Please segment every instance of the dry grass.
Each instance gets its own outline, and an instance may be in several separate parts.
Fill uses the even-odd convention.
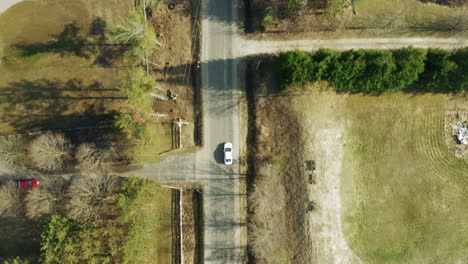
[[[64,134],[48,132],[37,137],[31,144],[29,152],[29,156],[33,164],[38,168],[45,171],[59,171],[63,169],[68,161],[70,160],[71,156],[72,147],[69,140],[65,138]]]
[[[449,37],[466,38],[468,26],[467,18],[468,14],[466,4],[451,8],[446,6],[422,3],[416,0],[354,0],[352,5],[346,5],[349,1],[329,1],[338,5],[330,5],[326,13],[320,8],[316,9],[311,8],[300,11],[298,15],[283,19],[279,19],[266,28],[266,33],[276,33],[264,37],[278,39],[304,38],[305,34],[309,38],[321,39],[326,38],[337,38],[374,37],[412,37],[416,36],[437,37]],[[258,28],[266,7],[273,6],[275,1],[255,1],[253,14],[259,16],[254,19],[257,28]],[[348,8],[340,8],[340,3],[344,3]],[[309,1],[312,7],[313,1]],[[353,8],[357,13],[353,14]]]
[[[258,96],[255,104],[256,110],[255,126],[257,135],[256,142],[252,142],[256,147],[254,155],[256,174],[253,181],[255,189],[248,201],[255,203],[249,205],[251,213],[249,235],[249,243],[259,261],[263,263],[270,263],[275,261],[285,263],[309,263],[310,244],[307,233],[307,218],[306,214],[307,200],[307,185],[305,176],[302,170],[304,150],[301,128],[296,115],[290,108],[292,97],[264,97]],[[254,89],[258,95],[274,94],[275,88],[274,78],[269,63],[264,63],[257,69]],[[280,212],[277,217],[271,217],[272,200],[278,207],[273,208],[275,212]],[[281,250],[269,255],[275,249],[279,249],[279,242],[282,246]],[[266,197],[271,197],[270,204],[266,205]],[[280,191],[276,197],[272,198],[274,191]],[[286,191],[282,197],[280,186]],[[267,238],[274,238],[279,241],[272,241]]]
[[[72,0],[68,1],[50,0],[23,1],[8,10],[0,15],[0,49],[4,49],[4,59],[0,65],[0,88],[2,101],[0,105],[1,118],[0,123],[0,134],[11,134],[18,131],[35,131],[55,128],[60,129],[83,126],[89,126],[93,124],[89,119],[107,113],[118,108],[118,103],[122,101],[121,96],[115,87],[115,79],[120,68],[103,65],[101,61],[114,56],[119,56],[119,52],[110,47],[96,45],[100,51],[88,58],[82,57],[69,53],[43,53],[28,57],[17,56],[18,50],[11,50],[11,46],[20,44],[24,45],[39,44],[54,40],[57,34],[63,33],[66,25],[72,24],[79,29],[78,33],[67,35],[71,39],[83,38],[97,42],[101,40],[101,35],[93,33],[93,22],[100,18],[104,27],[105,44],[111,44],[108,34],[112,26],[118,24],[119,20],[125,17],[132,3],[131,1],[107,0],[98,1],[90,0]],[[120,61],[114,61],[113,66],[122,66]]]
[[[184,257],[184,264],[195,264],[195,245],[196,241],[195,232],[195,223],[193,201],[193,190],[189,189],[184,189],[181,194],[182,204],[182,235],[183,233],[182,242],[183,240],[182,250]]]
[[[260,263],[290,263],[290,258],[285,248],[288,242],[288,236],[286,212],[286,191],[282,182],[282,169],[272,165],[262,167],[262,171],[257,173],[257,177],[253,192],[250,193],[248,198],[249,210],[255,212],[249,223],[249,244],[259,264]]]

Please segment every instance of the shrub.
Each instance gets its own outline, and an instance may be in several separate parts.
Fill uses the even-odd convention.
[[[26,206],[25,205],[26,213],[26,217],[35,220],[42,218],[44,216],[53,214],[58,212],[62,206],[65,198],[68,185],[68,181],[67,181],[62,177],[55,177],[53,178],[49,178],[42,180],[40,186],[29,191],[25,198]]]
[[[297,84],[301,85],[307,82],[324,80],[330,82],[337,91],[344,91],[359,92],[371,94],[378,94],[406,89],[415,83],[415,87],[421,91],[462,92],[466,90],[468,79],[466,72],[468,67],[468,48],[451,51],[432,49],[427,51],[420,49],[410,47],[392,51],[370,50],[352,50],[339,53],[328,50],[320,50],[311,56],[307,52],[296,51],[286,52],[277,56],[277,68],[281,85],[283,89],[292,84]]]
[[[120,26],[113,30],[113,35],[116,40],[124,43],[128,43],[132,45],[138,45],[141,40],[144,36],[145,26],[145,21],[144,14],[139,10],[130,10],[127,20],[125,24]]]
[[[121,253],[118,249],[121,245],[124,236],[122,227],[117,223],[111,222],[103,224],[99,227],[88,225],[83,225],[63,215],[55,214],[50,217],[44,226],[41,236],[41,240],[42,262],[46,264],[58,264],[65,263],[69,264],[90,263],[98,263],[102,264],[117,263],[121,263]]]
[[[47,264],[72,263],[78,263],[79,258],[79,254],[71,254],[76,246],[79,242],[79,233],[84,230],[84,227],[78,223],[73,221],[62,215],[55,214],[51,216],[44,226],[41,236],[41,249],[43,262]]]
[[[83,221],[83,222],[92,221],[105,218],[106,210],[104,210],[107,202],[115,191],[118,186],[118,179],[116,176],[108,174],[96,174],[92,173],[90,174],[77,176],[73,179],[69,189],[68,196],[71,198],[67,207],[70,215],[73,219]]]
[[[23,139],[21,136],[17,136],[6,136],[0,137],[0,163],[7,169],[15,169],[21,167],[24,163],[26,159],[27,155],[27,150]]]
[[[69,140],[65,138],[63,134],[48,132],[36,138],[31,144],[29,153],[31,161],[40,169],[47,171],[57,171],[63,169],[66,163],[71,157],[71,145]]]
[[[452,61],[458,65],[457,70],[453,73],[452,84],[452,90],[455,92],[464,92],[468,90],[468,76],[467,72],[468,68],[468,47],[464,47],[466,48],[459,49],[454,52],[451,57]]]
[[[110,162],[113,158],[113,148],[99,148],[93,143],[84,143],[79,145],[76,152],[75,157],[80,164],[81,169],[86,171],[89,170],[106,170],[108,167]]]
[[[303,84],[311,80],[311,74],[313,71],[314,64],[311,57],[309,53],[300,51],[293,51],[289,52],[282,53],[277,57],[278,67],[278,71],[281,81],[283,87],[294,83]]]
[[[419,80],[419,76],[424,70],[424,61],[426,57],[426,50],[410,47],[407,48],[404,48],[393,51],[393,57],[396,64],[396,70],[393,75],[393,83],[392,87],[396,90],[400,90],[404,89]]]
[[[456,90],[452,82],[453,81],[452,75],[458,70],[458,66],[455,62],[451,60],[451,52],[449,51],[437,49],[430,49],[427,54],[425,71],[422,74],[422,81],[421,86],[429,90],[434,91],[452,91]]]
[[[13,217],[18,217],[23,215],[24,209],[24,202],[23,200],[24,194],[23,190],[20,189],[15,182],[8,182],[0,187],[0,216]]]
[[[155,89],[156,84],[153,78],[147,75],[145,71],[142,67],[134,67],[128,71],[120,77],[119,88],[122,92],[123,91],[128,98],[127,103],[132,110],[136,112],[148,113],[152,111],[151,105],[152,99],[150,92]]]

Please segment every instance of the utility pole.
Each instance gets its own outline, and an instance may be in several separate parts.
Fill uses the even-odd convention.
[[[182,122],[184,121],[180,118],[179,118],[175,120],[174,119],[174,124],[177,125],[179,129],[178,130],[178,143],[179,149],[182,148],[182,125],[186,125],[189,123],[185,122]]]

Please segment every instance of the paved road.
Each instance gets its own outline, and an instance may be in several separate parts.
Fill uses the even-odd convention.
[[[176,182],[198,182],[203,184],[204,196],[204,255],[205,263],[241,263],[244,258],[245,246],[241,244],[241,230],[245,223],[240,223],[240,205],[239,201],[242,197],[239,190],[239,179],[243,176],[239,176],[239,123],[238,100],[240,91],[238,87],[238,61],[232,59],[235,45],[235,29],[232,22],[237,20],[237,10],[233,1],[204,0],[202,4],[202,40],[202,65],[201,69],[202,81],[203,119],[204,132],[203,137],[204,146],[201,150],[195,153],[169,157],[156,164],[148,164],[141,169],[132,173],[141,176],[151,178],[161,181]],[[228,141],[234,144],[234,164],[230,166],[222,165],[222,157],[221,144]]]

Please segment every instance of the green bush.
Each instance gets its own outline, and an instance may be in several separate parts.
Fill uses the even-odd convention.
[[[64,216],[56,214],[51,216],[45,225],[41,237],[42,240],[41,247],[43,262],[47,264],[71,263],[77,263],[79,259],[79,254],[76,255],[75,248],[79,240],[79,233],[83,231],[84,227]]]
[[[393,57],[396,64],[396,70],[393,75],[393,86],[395,90],[400,90],[404,89],[414,83],[418,80],[419,76],[424,70],[425,66],[424,61],[426,57],[426,51],[422,49],[412,48],[414,47],[409,47],[393,51]]]
[[[124,236],[121,226],[111,221],[100,228],[80,224],[63,215],[55,214],[50,217],[44,226],[41,236],[41,242],[42,262],[46,264],[58,264],[65,263],[69,264],[88,263],[98,263],[102,264],[111,263],[120,263],[122,255],[121,250],[122,241]]]
[[[427,51],[417,48],[409,47],[392,51],[372,50],[354,50],[339,52],[322,49],[313,54],[300,51],[292,51],[279,54],[276,59],[278,75],[283,89],[292,84],[304,84],[308,82],[324,80],[329,82],[337,91],[359,92],[371,94],[377,94],[402,90],[412,86],[421,91],[461,92],[466,90],[468,79],[466,72],[468,67],[468,48],[460,49],[453,52],[435,49]]]
[[[150,92],[154,89],[156,84],[152,76],[148,76],[142,66],[132,68],[120,77],[119,88],[122,92],[123,91],[128,98],[127,103],[131,105],[132,108],[138,112],[151,112],[151,106],[152,98]]]
[[[467,82],[466,72],[467,72],[468,49],[464,48],[453,52],[439,49],[432,49],[428,50],[426,60],[426,67],[421,76],[421,80],[418,85],[430,91],[443,92],[461,92],[466,90]]]
[[[282,81],[283,86],[286,86],[295,83],[303,84],[311,80],[311,75],[314,65],[310,54],[305,52],[299,51],[292,51],[290,52],[281,53],[277,58],[278,64],[278,72],[280,77]]]

